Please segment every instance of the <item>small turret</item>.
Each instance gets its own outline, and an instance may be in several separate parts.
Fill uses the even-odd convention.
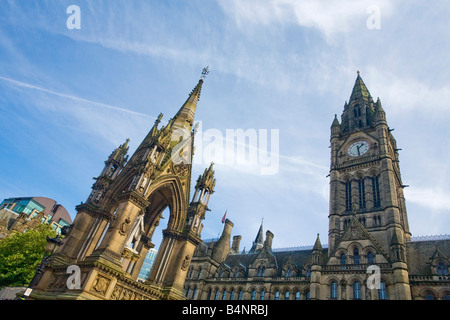
[[[375,102],[375,107],[374,120],[375,126],[382,124],[387,125],[386,118],[386,114],[383,108],[382,107],[380,98],[378,98],[376,104]]]
[[[129,149],[128,145],[129,139],[127,139],[124,144],[121,145],[113,151],[105,162],[105,165],[100,175],[96,178],[93,178],[97,181],[92,185],[92,191],[89,197],[87,201],[97,205],[101,200],[107,189],[112,182],[116,178],[127,162],[128,158],[127,154]]]
[[[312,258],[312,264],[315,265],[321,265],[322,261],[323,254],[323,250],[319,236],[319,234],[317,234],[317,237],[315,243],[313,247]]]
[[[331,138],[335,137],[339,137],[340,133],[341,133],[341,129],[340,124],[337,118],[337,117],[336,113],[335,116],[331,126]]]
[[[229,219],[226,219],[224,225],[223,231],[221,235],[221,236],[215,245],[212,254],[212,258],[216,261],[220,263],[225,260],[226,256],[230,253],[231,247],[230,249],[230,244],[231,232],[234,225],[233,224]]]
[[[214,193],[215,182],[213,166],[215,164],[212,162],[209,167],[210,168],[205,169],[204,173],[198,177],[195,188],[194,197],[193,195],[192,203],[198,202],[207,206],[210,198],[210,195]]]
[[[269,230],[267,230],[266,233],[266,240],[264,242],[264,247],[270,251],[272,250],[272,245],[274,234]]]

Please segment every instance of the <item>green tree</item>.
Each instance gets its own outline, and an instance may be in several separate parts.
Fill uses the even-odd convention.
[[[32,279],[36,271],[36,267],[42,260],[45,253],[46,237],[56,237],[56,231],[52,230],[49,225],[41,224],[35,229],[30,229],[23,233],[16,233],[9,236],[0,241],[0,287],[5,286],[27,286]]]

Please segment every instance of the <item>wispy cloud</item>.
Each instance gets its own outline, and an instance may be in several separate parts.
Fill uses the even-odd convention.
[[[223,9],[235,22],[242,29],[256,25],[293,24],[309,28],[314,28],[321,32],[328,41],[331,41],[333,36],[338,33],[347,32],[355,27],[366,28],[366,21],[370,16],[368,8],[375,5],[379,6],[382,11],[384,17],[390,16],[393,10],[392,2],[388,1],[372,1],[368,3],[364,1],[352,0],[338,1],[316,0],[305,0],[301,1],[291,0],[285,0],[281,1],[275,0],[254,1],[250,0],[218,0]]]
[[[395,106],[390,111],[390,115],[401,115],[412,111],[430,117],[440,117],[449,118],[445,116],[450,110],[450,87],[439,83],[430,83],[429,81],[420,79],[403,74],[394,73],[388,70],[380,70],[374,67],[370,67],[367,71],[371,78],[370,79],[372,86],[381,96],[381,101],[388,101],[391,106]]]
[[[450,197],[448,193],[443,189],[439,187],[432,188],[420,187],[416,187],[405,190],[405,196],[409,202],[422,206],[421,207],[437,211],[443,210],[444,211],[450,211]]]
[[[75,101],[89,104],[95,106],[120,112],[138,116],[156,119],[156,117],[137,112],[127,109],[95,101],[90,100],[80,97],[47,89],[39,86],[23,82],[6,77],[0,76],[0,79],[8,82],[9,83],[19,87],[36,90],[50,94],[56,96],[69,99]]]

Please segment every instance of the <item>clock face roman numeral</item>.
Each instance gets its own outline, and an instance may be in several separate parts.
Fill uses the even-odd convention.
[[[351,157],[358,157],[364,155],[369,149],[369,143],[366,141],[361,140],[353,143],[348,147],[347,152]]]

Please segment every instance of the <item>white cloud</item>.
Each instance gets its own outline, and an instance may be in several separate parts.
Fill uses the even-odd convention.
[[[418,187],[413,187],[415,188],[405,189],[405,197],[408,202],[414,203],[423,207],[429,209],[436,211],[450,211],[450,198],[449,194],[442,189],[438,187],[434,188]]]
[[[300,1],[292,0],[267,0],[263,1],[243,0],[218,0],[224,11],[230,16],[242,30],[250,25],[294,24],[304,27],[310,27],[319,30],[325,37],[327,41],[331,41],[334,34],[349,31],[353,28],[367,28],[366,22],[371,15],[370,6],[380,6],[380,15],[386,17],[393,13],[392,1],[372,1],[368,3],[364,1],[354,0],[337,1],[319,0],[304,0]]]
[[[383,106],[387,101],[392,108],[389,109],[389,114],[394,115],[400,115],[410,111],[419,112],[429,117],[433,117],[437,116],[442,117],[449,114],[450,108],[450,87],[446,85],[441,85],[424,80],[422,80],[406,75],[397,74],[390,71],[373,67],[369,67],[366,72],[371,77],[364,80],[369,80],[371,84],[369,90],[379,93]],[[377,94],[373,97],[376,101]]]

